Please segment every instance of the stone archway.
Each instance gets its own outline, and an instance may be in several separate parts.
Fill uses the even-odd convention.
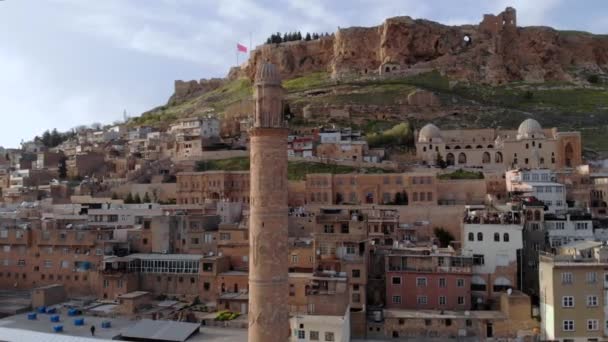
[[[466,154],[461,152],[458,156],[458,164],[466,164],[467,162],[467,158]]]
[[[486,152],[483,153],[482,158],[482,162],[483,164],[487,164],[491,163],[491,157],[490,153],[486,151]]]
[[[446,156],[446,162],[448,166],[453,165],[451,166],[455,165],[455,159],[454,154],[450,153],[449,152]]]
[[[496,152],[495,155],[495,163],[502,163],[503,161],[503,156],[501,152]]]

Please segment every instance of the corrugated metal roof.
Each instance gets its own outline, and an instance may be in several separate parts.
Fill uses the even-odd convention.
[[[184,341],[200,329],[200,324],[196,323],[191,323],[171,321],[164,321],[145,319],[138,322],[134,325],[126,329],[121,333],[123,337],[130,338],[146,339],[162,341],[180,342]]]

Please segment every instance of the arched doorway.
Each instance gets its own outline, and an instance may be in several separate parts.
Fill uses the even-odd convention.
[[[460,153],[458,156],[458,164],[466,164],[467,162],[467,158],[465,153]]]
[[[455,165],[455,159],[454,154],[450,153],[448,153],[446,157],[446,162],[448,166],[453,165]]]
[[[565,159],[565,166],[568,167],[572,167],[572,161],[574,156],[574,152],[571,144],[569,143],[567,143],[565,147],[565,154],[564,152]]]
[[[496,152],[495,155],[495,163],[502,163],[503,161],[503,156],[501,152]]]
[[[485,164],[491,163],[491,156],[489,152],[484,152],[482,156],[482,163]]]
[[[373,204],[374,202],[374,198],[373,193],[369,192],[371,193],[367,193],[366,198],[366,203],[369,204]]]

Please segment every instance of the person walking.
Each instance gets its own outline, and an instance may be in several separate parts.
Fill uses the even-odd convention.
[[[92,325],[90,329],[92,337],[93,336],[95,336],[95,331],[96,329],[94,325]]]

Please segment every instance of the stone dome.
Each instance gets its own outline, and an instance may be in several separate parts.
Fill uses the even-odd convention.
[[[433,124],[430,123],[426,125],[420,130],[418,137],[418,141],[421,142],[431,142],[435,139],[435,142],[439,142],[441,139],[441,134],[439,128]]]
[[[517,138],[518,139],[540,138],[545,137],[541,125],[536,120],[532,119],[527,119],[521,123],[518,129]]]
[[[258,68],[255,78],[255,83],[260,84],[281,85],[281,79],[279,71],[277,67],[273,64],[267,62],[263,62]]]

